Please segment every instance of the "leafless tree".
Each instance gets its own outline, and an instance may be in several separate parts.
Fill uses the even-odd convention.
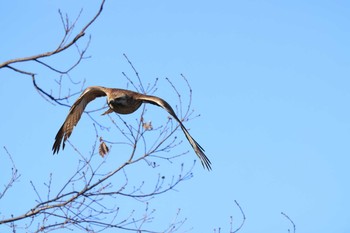
[[[40,192],[35,181],[31,181],[32,188],[36,194],[36,204],[19,215],[0,215],[0,229],[5,230],[32,232],[47,232],[61,229],[80,230],[86,232],[98,232],[111,228],[137,232],[175,232],[184,224],[185,220],[180,218],[180,210],[174,214],[174,218],[160,230],[153,230],[149,223],[154,221],[155,210],[149,207],[148,201],[157,196],[174,189],[178,184],[192,177],[192,167],[179,166],[178,174],[169,178],[159,174],[153,181],[142,181],[138,185],[129,181],[128,168],[145,161],[150,168],[159,166],[159,162],[171,160],[187,152],[180,153],[172,157],[165,156],[163,152],[169,152],[182,142],[176,137],[178,126],[169,117],[164,124],[155,126],[145,120],[148,107],[144,106],[137,120],[131,123],[126,121],[122,116],[117,115],[109,116],[109,126],[102,125],[92,114],[101,109],[95,109],[85,112],[91,119],[95,126],[96,138],[92,151],[88,154],[82,153],[74,144],[69,142],[78,156],[77,166],[65,183],[58,186],[54,178],[56,174],[45,174],[48,178],[44,185],[48,191],[45,193]],[[40,95],[52,104],[69,107],[69,100],[79,94],[84,86],[84,81],[77,84],[72,81],[71,86],[80,86],[72,94],[69,87],[67,91],[62,90],[62,80],[66,79],[70,80],[70,72],[82,62],[91,41],[90,36],[81,50],[80,42],[89,28],[98,19],[103,9],[106,0],[102,0],[96,14],[79,30],[75,29],[81,13],[73,21],[59,10],[64,32],[61,41],[54,50],[31,56],[11,59],[0,64],[0,69],[8,69],[32,78],[33,85]],[[35,71],[22,68],[21,64],[32,62],[58,75],[57,90],[46,89],[37,84]],[[21,176],[15,164],[15,157],[4,146],[4,150],[11,165],[8,171],[10,176],[0,193],[0,201],[6,201],[8,190],[15,185]],[[191,109],[191,101],[192,91],[186,79],[183,75],[183,79],[188,85],[189,104],[183,104],[183,100],[175,86],[168,79],[169,87],[177,93],[179,102],[177,109],[183,122],[196,117]],[[47,58],[65,54],[69,50],[75,48],[77,52],[76,61],[67,68],[62,70],[47,62]],[[136,76],[136,82],[125,73],[123,74],[130,86],[140,92],[147,93],[154,93],[157,89],[157,79],[154,83],[144,86],[138,73],[133,65],[125,55]],[[121,145],[128,145],[129,153],[124,162],[110,166],[108,152]],[[126,211],[117,205],[113,206],[107,205],[113,200],[122,200],[123,198],[134,199],[145,209],[141,214],[133,210]],[[105,141],[98,131],[108,127],[110,134],[116,133],[122,136],[116,141]],[[112,182],[114,177],[118,177],[118,182]]]
[[[107,159],[96,163],[96,154],[94,150],[87,159],[82,154],[77,169],[61,188],[57,189],[58,191],[54,194],[52,188],[55,184],[52,174],[49,175],[48,182],[44,184],[47,186],[47,193],[43,194],[39,193],[33,182],[31,183],[33,188],[37,195],[37,204],[20,215],[1,218],[0,223],[4,229],[9,228],[15,232],[19,230],[24,230],[28,232],[46,232],[64,228],[71,229],[79,229],[88,232],[99,232],[109,228],[114,228],[137,232],[158,232],[147,228],[147,224],[153,221],[153,217],[155,210],[148,208],[148,201],[156,196],[171,190],[181,182],[192,177],[192,172],[181,170],[179,176],[173,177],[170,183],[166,181],[165,177],[159,176],[152,185],[154,189],[148,190],[148,184],[145,185],[146,181],[135,188],[129,182],[126,171],[126,166],[136,163],[150,155],[144,155],[131,161],[130,163],[126,162],[113,170],[104,169]],[[145,206],[145,210],[140,217],[133,210],[125,216],[119,212],[124,212],[117,206],[109,206],[105,203],[111,203],[111,199],[116,199],[121,200],[124,198],[129,198],[137,200]],[[159,232],[174,232],[184,223],[184,219],[178,219],[180,211],[174,214],[176,218],[163,229]],[[11,179],[1,193],[1,199],[3,199],[7,191],[19,177],[18,172],[14,164],[13,165]],[[111,182],[112,177],[124,177],[123,182],[118,186]],[[8,154],[10,159],[12,155]]]
[[[74,150],[77,156],[76,170],[71,171],[70,176],[63,184],[55,180],[56,174],[41,174],[48,179],[43,185],[31,180],[31,187],[36,195],[35,204],[21,213],[16,215],[0,213],[0,231],[25,232],[47,232],[64,229],[85,232],[99,232],[109,229],[115,229],[134,232],[174,232],[179,231],[186,221],[181,215],[181,209],[173,213],[173,218],[157,230],[151,223],[157,221],[156,210],[152,209],[149,202],[158,196],[175,189],[182,182],[192,178],[192,166],[180,165],[173,170],[178,169],[178,173],[169,177],[161,174],[156,174],[153,180],[142,180],[135,182],[130,179],[130,169],[146,163],[150,169],[157,167],[164,163],[169,163],[188,152],[173,152],[183,142],[176,137],[179,127],[171,118],[160,124],[155,124],[147,120],[147,105],[144,105],[136,120],[132,122],[128,121],[122,116],[114,114],[106,116],[108,120],[103,123],[95,116],[101,112],[101,108],[86,110],[85,115],[89,117],[95,128],[95,141],[90,153],[83,153],[73,142],[67,141]],[[13,58],[0,63],[0,70],[7,69],[31,78],[33,85],[40,95],[51,104],[61,107],[70,107],[69,103],[73,101],[86,85],[84,79],[77,82],[71,78],[70,73],[73,69],[77,68],[82,61],[90,57],[86,55],[92,38],[86,35],[91,25],[96,22],[103,11],[105,0],[101,0],[94,16],[79,29],[76,24],[81,18],[82,10],[73,21],[65,14],[59,11],[59,15],[64,29],[62,37],[55,49],[27,57]],[[197,117],[192,108],[192,89],[185,76],[181,75],[181,79],[188,87],[185,95],[178,90],[171,80],[167,79],[168,87],[173,90],[178,99],[176,109],[181,120],[185,122]],[[2,149],[10,165],[7,172],[9,178],[0,188],[0,203],[7,201],[8,191],[15,185],[20,185],[19,179],[21,175],[16,166],[16,157],[4,146]],[[158,78],[151,83],[145,85],[136,69],[128,57],[124,54],[126,61],[130,66],[133,72],[131,77],[125,71],[122,74],[130,88],[142,93],[153,94],[158,90]],[[24,68],[25,63],[35,64],[57,75],[58,79],[53,80],[57,85],[55,89],[46,88],[37,83],[35,69]],[[64,57],[70,50],[76,51],[76,60],[62,69],[48,62],[48,59],[59,55]],[[231,215],[229,232],[235,233],[240,231],[245,223],[246,217],[240,204],[235,200],[235,205],[239,210],[242,217],[242,221],[236,221]],[[112,162],[111,155],[122,146],[126,146],[128,151],[120,163]],[[117,199],[119,203],[126,199],[134,200],[142,210],[126,209],[120,204],[110,205]],[[294,222],[286,215],[282,213],[293,225],[294,233],[295,227]],[[42,192],[40,186],[45,186],[46,192]],[[62,84],[68,80],[68,88]],[[222,232],[220,227],[213,232]],[[184,96],[188,98],[186,104]]]

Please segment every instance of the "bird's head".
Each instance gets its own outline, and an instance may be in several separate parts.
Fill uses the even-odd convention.
[[[120,96],[116,98],[109,99],[108,101],[108,105],[110,106],[123,105],[127,105],[127,96],[125,95],[121,96]]]

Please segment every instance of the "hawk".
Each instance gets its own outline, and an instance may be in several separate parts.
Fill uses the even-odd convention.
[[[59,152],[62,142],[62,150],[65,146],[65,142],[70,136],[74,128],[80,119],[83,112],[88,103],[99,97],[106,96],[109,109],[101,115],[103,115],[115,112],[119,114],[130,114],[134,112],[144,103],[149,103],[161,107],[167,111],[179,124],[187,139],[202,163],[203,167],[209,170],[211,169],[211,163],[207,156],[205,155],[204,150],[191,136],[170,105],[164,100],[158,97],[144,94],[128,90],[113,88],[108,88],[100,86],[93,86],[86,88],[80,96],[71,107],[67,117],[58,132],[55,138],[55,141],[52,148],[54,154]]]

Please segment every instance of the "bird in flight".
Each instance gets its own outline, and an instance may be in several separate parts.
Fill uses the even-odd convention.
[[[86,88],[80,96],[71,107],[67,117],[57,134],[52,149],[54,154],[59,152],[62,141],[63,140],[62,150],[65,146],[65,142],[70,136],[74,128],[80,119],[83,112],[88,103],[98,97],[106,96],[109,109],[101,115],[108,114],[114,112],[121,114],[129,114],[135,112],[140,107],[142,103],[149,103],[163,108],[178,122],[183,132],[199,158],[204,168],[211,170],[211,163],[205,154],[203,148],[194,140],[178,117],[177,116],[171,106],[164,100],[158,97],[122,89],[101,87],[102,86],[93,86]]]

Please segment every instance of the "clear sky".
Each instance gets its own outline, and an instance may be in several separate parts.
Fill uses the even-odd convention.
[[[224,0],[214,1],[112,1],[108,0],[101,16],[87,32],[92,38],[88,53],[92,58],[83,61],[69,76],[74,80],[86,79],[86,86],[97,85],[126,88],[122,72],[134,76],[122,53],[127,54],[146,84],[159,77],[158,94],[174,105],[178,99],[164,78],[169,77],[186,96],[186,86],[181,79],[181,73],[187,77],[193,90],[192,107],[200,117],[186,123],[192,135],[205,149],[212,162],[212,172],[206,172],[197,161],[193,172],[195,177],[180,184],[175,191],[166,193],[150,201],[151,208],[157,209],[157,217],[152,226],[169,222],[180,207],[180,217],[188,219],[180,232],[190,229],[194,232],[213,232],[214,228],[221,227],[223,232],[229,232],[229,216],[233,216],[236,225],[242,220],[234,199],[239,202],[248,219],[240,232],[286,232],[292,226],[280,213],[285,212],[295,222],[298,233],[350,232],[350,158],[350,44],[350,3],[346,1],[239,1]],[[54,137],[68,112],[68,108],[49,104],[34,90],[30,78],[2,68],[0,72],[0,101],[1,105],[0,138],[0,185],[5,184],[10,173],[10,163],[3,146],[10,152],[22,176],[10,193],[11,198],[5,203],[0,201],[0,218],[14,205],[30,208],[35,195],[30,184],[31,180],[42,186],[51,171],[58,183],[76,166],[77,158],[70,148],[53,157],[51,150]],[[72,20],[83,9],[79,26],[83,25],[98,9],[98,1],[21,1],[3,1],[0,11],[1,18],[0,61],[36,54],[55,48],[62,35],[62,27],[57,10],[68,13]],[[85,114],[69,140],[76,145],[91,145],[96,134],[91,121]],[[49,89],[57,88],[58,75],[30,63],[22,66],[38,74],[37,82]],[[191,151],[179,159],[188,169],[191,165],[195,154]],[[156,111],[158,117],[149,119],[154,123],[167,117],[165,112],[150,106],[148,112]],[[52,60],[57,67],[66,67],[70,60],[65,55]],[[128,176],[148,177],[151,169],[145,166]],[[167,167],[171,174],[178,174],[179,162]],[[188,143],[182,143],[179,148],[185,151],[191,149]],[[118,155],[117,144],[108,158]],[[141,203],[131,202],[132,209]],[[81,41],[81,47],[86,41],[88,35]],[[136,114],[126,119],[134,121]],[[22,213],[20,208],[15,213]]]

